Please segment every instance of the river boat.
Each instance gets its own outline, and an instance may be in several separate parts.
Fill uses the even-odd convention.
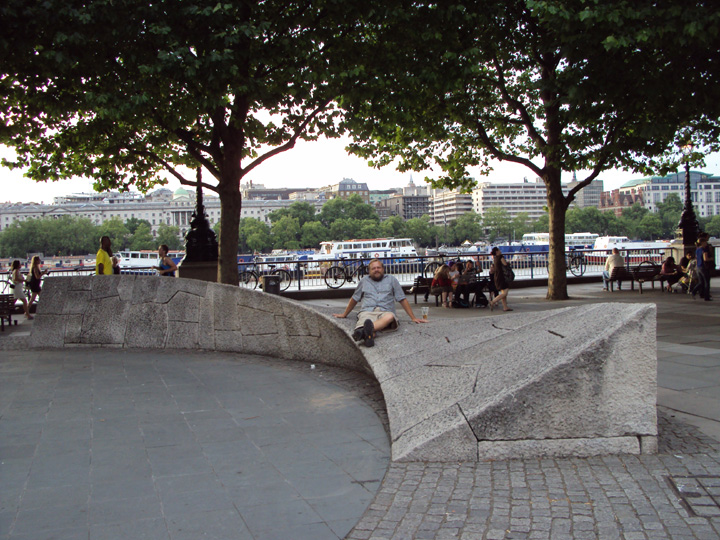
[[[528,233],[523,235],[520,249],[512,250],[528,253],[540,253],[549,251],[549,233]],[[565,235],[565,245],[566,251],[577,249],[592,249],[599,235],[594,233],[582,232],[584,233],[570,233]]]
[[[355,239],[340,241],[320,242],[320,252],[316,257],[321,260],[345,258],[349,259],[394,258],[416,258],[418,254],[411,238],[376,238],[374,239]]]
[[[135,251],[123,250],[114,254],[119,258],[119,265],[121,270],[140,269],[145,269],[150,270],[151,268],[159,265],[159,260],[157,252],[148,250]],[[184,256],[184,252],[180,251],[169,251],[168,256],[177,264],[181,261]]]

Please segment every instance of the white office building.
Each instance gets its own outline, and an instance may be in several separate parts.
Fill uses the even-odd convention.
[[[472,196],[468,193],[462,193],[457,190],[437,189],[432,189],[430,196],[430,213],[431,223],[437,225],[441,225],[455,221],[461,216],[473,209]]]
[[[475,212],[482,215],[491,207],[501,207],[508,211],[510,218],[514,218],[521,213],[527,214],[531,220],[536,220],[546,213],[544,208],[547,204],[546,188],[544,182],[538,178],[535,182],[531,182],[526,179],[521,183],[498,183],[484,182],[478,184],[472,193],[472,207]],[[568,188],[563,185],[563,192],[567,195]]]
[[[640,190],[644,206],[653,212],[658,212],[658,203],[663,203],[669,195],[676,194],[684,204],[685,198],[685,171],[661,177],[656,176],[637,179],[629,181],[619,188],[620,194],[634,190]],[[698,171],[690,171],[691,197],[696,215],[703,217],[711,217],[720,214],[720,177]]]

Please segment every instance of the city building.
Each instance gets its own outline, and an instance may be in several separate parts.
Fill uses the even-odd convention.
[[[576,193],[572,204],[578,208],[595,207],[595,208],[599,207],[602,194],[604,191],[604,182],[600,179],[596,179]],[[573,173],[573,179],[567,186],[567,190],[568,192],[581,182],[577,180],[575,173]]]
[[[430,215],[431,223],[437,225],[441,225],[455,221],[461,216],[466,213],[473,210],[472,196],[468,193],[462,193],[458,190],[438,189],[432,189],[430,195]]]
[[[369,189],[366,183],[359,183],[350,178],[345,178],[338,183],[320,188],[320,192],[324,193],[327,200],[334,198],[341,198],[346,199],[353,195],[359,195],[365,203],[370,204],[370,194]]]
[[[393,189],[379,190],[370,190],[369,195],[369,204],[375,206],[382,201],[390,197],[397,195],[401,192],[399,188],[391,188]]]
[[[513,219],[522,213],[527,214],[530,220],[536,220],[546,213],[544,207],[548,204],[545,183],[539,178],[532,182],[526,179],[521,183],[499,183],[483,182],[478,184],[472,192],[472,209],[482,216],[489,208],[496,207],[504,208]],[[564,194],[568,193],[569,188],[565,184],[562,189]]]
[[[658,212],[658,204],[663,203],[669,195],[674,194],[684,203],[685,197],[685,171],[668,175],[648,177],[630,180],[618,189],[611,192],[604,192],[600,206],[600,210],[613,210],[617,215],[621,214],[622,209],[637,202],[652,212]],[[715,215],[720,215],[720,177],[698,171],[690,171],[691,198],[696,214],[700,217],[711,217]]]
[[[395,189],[393,195],[382,200],[374,205],[377,211],[379,216],[383,220],[393,216],[399,216],[405,220],[416,218],[426,215],[430,215],[431,211],[430,206],[430,197],[428,191],[428,186],[416,186],[411,178],[408,185],[400,189]]]
[[[164,188],[153,191],[146,196],[135,194],[130,198],[116,192],[109,192],[97,194],[75,194],[57,198],[60,201],[71,201],[48,205],[29,203],[10,203],[0,204],[0,232],[14,222],[40,218],[59,218],[63,216],[70,216],[89,219],[94,225],[99,225],[113,218],[119,218],[123,221],[133,218],[149,221],[154,235],[161,223],[178,227],[182,236],[188,231],[196,200],[195,192],[181,187],[174,192]],[[244,200],[242,204],[241,218],[254,218],[270,224],[268,216],[271,212],[290,206],[295,201],[287,199],[254,199]],[[211,226],[220,221],[221,210],[219,197],[203,193],[203,201],[206,213]],[[310,201],[319,211],[324,201],[320,199]]]
[[[600,202],[598,208],[602,211],[613,211],[617,217],[621,216],[624,209],[632,206],[636,203],[643,204],[643,193],[641,189],[634,187],[622,191],[619,189],[608,191],[601,194]]]

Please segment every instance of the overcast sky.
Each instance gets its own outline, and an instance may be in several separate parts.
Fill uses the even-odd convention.
[[[347,154],[343,147],[348,143],[340,139],[311,142],[299,142],[294,149],[275,156],[256,168],[246,179],[270,187],[319,187],[337,182],[345,178],[367,183],[370,189],[385,189],[406,186],[412,176],[416,185],[421,183],[427,173],[399,173],[391,166],[378,170],[368,167],[364,160]],[[56,182],[37,183],[23,177],[21,171],[13,171],[0,167],[0,202],[25,202],[52,203],[54,197],[72,193],[92,191],[92,181],[79,179]],[[508,163],[498,163],[488,178],[477,176],[480,181],[501,182],[522,182],[525,177],[532,181],[535,177],[530,170],[522,166]],[[643,175],[614,170],[600,174],[606,190],[617,188],[629,180]],[[720,154],[713,154],[706,159],[706,166],[701,170],[713,174],[720,174]],[[172,177],[166,187],[174,191],[181,185]],[[13,155],[12,150],[0,146],[0,155],[8,158]],[[213,183],[209,175],[204,173],[204,182]],[[571,180],[571,175],[564,173],[563,182]],[[578,179],[583,179],[582,173],[578,173]],[[195,179],[193,173],[189,179]]]

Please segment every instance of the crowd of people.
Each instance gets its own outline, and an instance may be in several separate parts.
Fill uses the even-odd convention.
[[[473,260],[468,260],[463,263],[459,261],[449,264],[442,264],[435,272],[430,287],[430,294],[440,297],[442,308],[464,308],[471,307],[471,296],[474,306],[479,308],[489,306],[493,310],[498,304],[502,304],[504,311],[512,311],[507,302],[507,297],[511,280],[508,275],[509,264],[498,247],[492,249],[492,263],[489,269],[489,279],[477,279],[482,270]],[[486,288],[490,296],[490,301],[483,293]]]
[[[665,287],[668,292],[683,293],[691,294],[694,299],[698,296],[706,301],[711,301],[710,286],[711,271],[715,269],[714,248],[709,242],[709,237],[707,233],[701,232],[698,236],[695,250],[688,250],[677,264],[673,256],[668,256],[662,263],[660,274],[666,283]],[[612,253],[606,260],[603,276],[604,290],[607,290],[614,267],[625,267],[625,261],[617,248],[613,248]],[[618,281],[618,289],[621,290],[621,283]]]

